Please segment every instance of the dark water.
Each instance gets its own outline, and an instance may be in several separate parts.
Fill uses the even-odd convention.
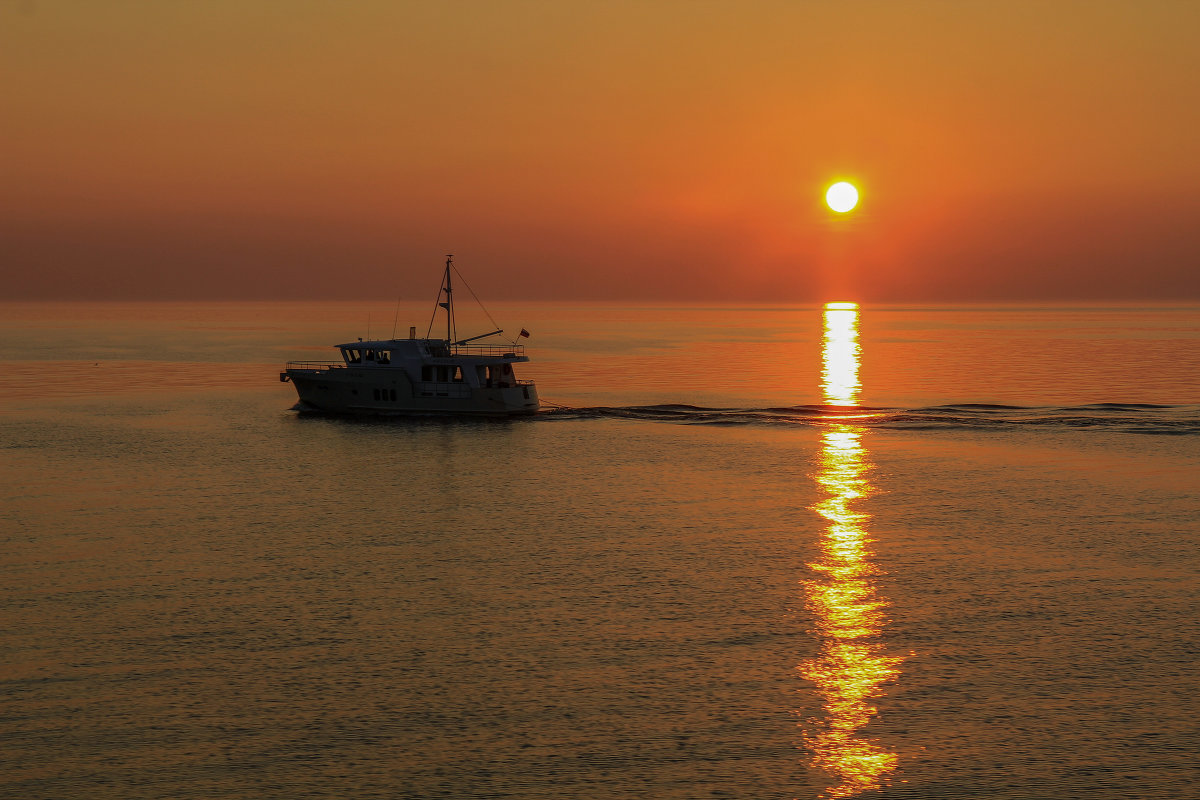
[[[820,309],[502,308],[494,316],[532,329],[530,372],[545,399],[564,407],[517,422],[346,420],[295,414],[292,387],[277,383],[278,364],[361,334],[357,307],[231,306],[5,306],[0,344],[0,797],[817,797],[1162,798],[1195,795],[1200,675],[1200,313],[1195,309],[865,309],[838,321]]]

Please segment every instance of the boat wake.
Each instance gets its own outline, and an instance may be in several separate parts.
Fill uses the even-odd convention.
[[[819,405],[761,408],[711,408],[680,404],[668,404],[614,407],[556,408],[538,414],[541,419],[586,419],[609,418],[701,425],[757,425],[761,426],[796,425],[815,426],[842,423],[889,429],[999,429],[1029,426],[1077,429],[1093,428],[1110,431],[1158,435],[1200,435],[1200,405],[1164,405],[1133,403],[1100,403],[1076,406],[1025,406],[967,403],[916,408],[854,407]]]

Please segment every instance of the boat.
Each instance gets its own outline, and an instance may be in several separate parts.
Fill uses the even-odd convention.
[[[517,339],[530,337],[524,327],[511,343],[483,343],[479,341],[503,334],[503,328],[459,340],[456,334],[453,274],[466,286],[451,257],[447,256],[442,284],[426,338],[417,338],[415,326],[410,328],[408,339],[371,339],[336,345],[341,361],[288,361],[279,381],[293,383],[299,398],[298,410],[351,415],[438,415],[504,417],[537,413],[540,406],[534,381],[517,379],[513,365],[530,361]],[[428,338],[440,307],[446,314],[446,338]]]

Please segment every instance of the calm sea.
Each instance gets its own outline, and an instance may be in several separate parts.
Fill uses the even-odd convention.
[[[548,412],[519,421],[347,420],[297,414],[293,388],[276,377],[285,360],[333,357],[328,345],[428,324],[423,304],[1,305],[0,321],[0,796],[7,798],[1179,798],[1200,792],[1200,307],[887,308],[496,305],[491,314],[511,329],[530,329],[525,377],[536,379]]]

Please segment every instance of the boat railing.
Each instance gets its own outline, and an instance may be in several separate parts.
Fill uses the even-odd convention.
[[[345,368],[346,364],[341,361],[288,361],[286,364],[286,369],[291,370],[322,370],[340,368]]]
[[[466,345],[456,344],[449,347],[451,355],[460,356],[493,357],[515,357],[524,355],[524,346],[508,344],[494,345],[478,345],[472,344]]]

